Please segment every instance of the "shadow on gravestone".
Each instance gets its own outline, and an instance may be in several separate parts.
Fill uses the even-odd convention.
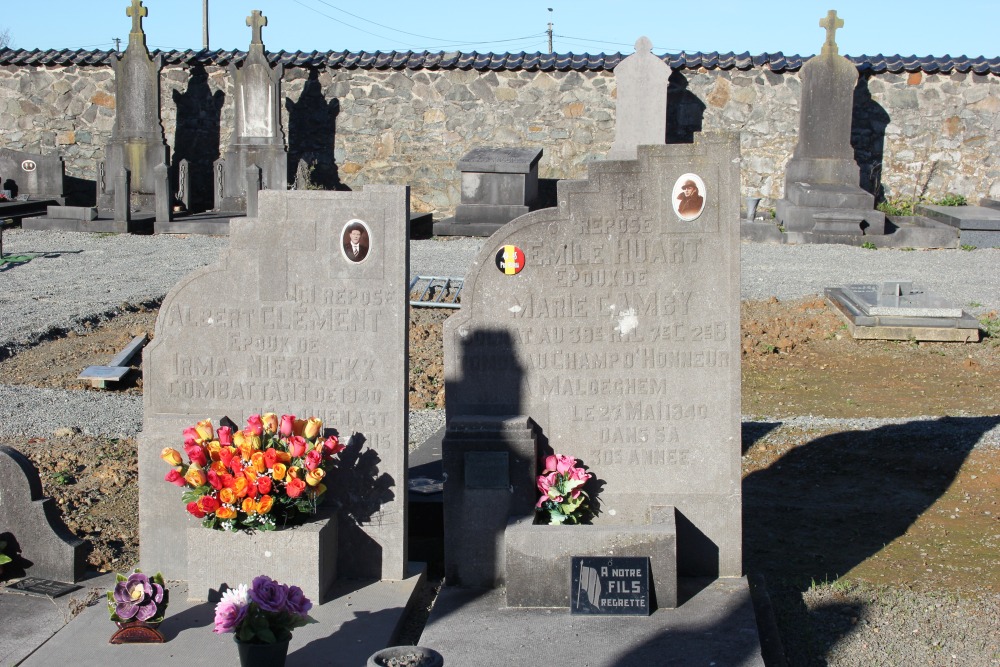
[[[860,186],[875,197],[876,203],[885,200],[882,181],[885,135],[886,128],[891,119],[885,109],[874,100],[869,89],[870,74],[860,77],[854,91],[853,106],[853,118],[851,136],[851,144],[854,151],[854,158],[860,169]]]
[[[29,576],[66,582],[76,582],[83,578],[85,566],[84,541],[74,536],[62,521],[52,498],[42,498],[42,486],[37,470],[28,458],[15,449],[0,445],[0,538],[8,541],[7,554],[14,559],[4,570],[15,576]]]
[[[171,93],[176,109],[176,127],[169,183],[179,184],[178,170],[180,161],[186,159],[190,165],[191,213],[211,209],[213,200],[213,176],[212,165],[220,157],[221,113],[227,95],[221,90],[212,92],[208,82],[208,74],[203,64],[195,63],[191,68],[187,90],[182,93],[176,90]]]
[[[350,571],[352,562],[355,570],[357,561],[369,563],[374,577],[378,578],[382,560],[382,550],[378,543],[366,534],[362,527],[377,517],[382,507],[396,499],[394,491],[400,485],[388,474],[379,472],[380,457],[374,449],[363,450],[367,440],[363,433],[353,433],[340,453],[335,470],[328,484],[332,491],[325,504],[335,504],[342,517],[339,529],[352,545],[352,549],[338,549],[338,572]],[[333,428],[328,434],[336,434]]]
[[[900,537],[946,492],[969,454],[985,433],[1000,424],[1000,416],[984,417],[947,417],[888,425],[865,431],[846,431],[824,436],[792,449],[765,469],[753,472],[743,479],[744,516],[744,551],[747,572],[762,572],[768,579],[781,579],[803,592],[815,581],[836,580]]]
[[[350,191],[349,187],[341,181],[334,155],[337,116],[340,112],[340,101],[335,98],[328,101],[324,96],[317,69],[311,68],[298,100],[294,102],[286,96],[285,105],[288,112],[288,141],[289,145],[288,182],[295,182],[297,165],[303,159],[310,169],[309,179],[312,185],[327,190]]]
[[[667,119],[666,144],[688,144],[693,143],[695,134],[702,131],[704,114],[707,106],[693,93],[688,88],[688,79],[678,70],[674,70],[671,74],[668,81],[667,103]]]

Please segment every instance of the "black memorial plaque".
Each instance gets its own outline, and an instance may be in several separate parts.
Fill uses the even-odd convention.
[[[12,584],[8,585],[9,589],[15,590],[34,595],[56,598],[81,588],[81,586],[73,584],[51,580],[30,577],[26,577]]]
[[[508,456],[508,452],[493,452],[471,451],[465,453],[465,488],[492,489],[506,489],[510,487]]]
[[[633,615],[648,616],[651,612],[649,581],[649,557],[601,557],[571,556],[570,609],[572,614]]]

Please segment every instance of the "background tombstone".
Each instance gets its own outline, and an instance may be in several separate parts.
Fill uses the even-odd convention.
[[[109,177],[98,182],[98,208],[107,211],[115,207],[115,189],[118,181],[114,178],[124,167],[131,173],[130,198],[132,209],[152,212],[154,205],[156,178],[155,167],[160,164],[169,164],[169,153],[160,116],[160,94],[159,75],[163,57],[150,58],[141,21],[149,13],[140,0],[133,0],[125,13],[133,19],[128,46],[123,56],[111,60],[115,72],[116,112],[111,139],[106,147],[104,171]]]
[[[852,120],[854,91],[858,77],[857,67],[845,57],[839,55],[834,37],[836,29],[844,25],[832,9],[819,25],[827,30],[827,38],[820,54],[807,61],[801,69],[802,91],[798,141],[786,169],[784,198],[776,203],[776,220],[787,232],[813,234],[796,240],[820,242],[846,242],[845,236],[885,235],[885,214],[874,209],[874,196],[861,188],[859,170],[850,141]]]
[[[614,69],[617,90],[615,139],[608,154],[608,159],[634,160],[637,156],[636,150],[638,145],[660,145],[666,143],[667,95],[669,80],[672,70],[663,60],[652,54],[652,45],[649,39],[643,36],[635,42],[635,53],[621,61]]]
[[[253,29],[247,57],[239,67],[231,64],[230,72],[235,84],[235,108],[236,126],[231,143],[221,160],[216,162],[216,170],[221,169],[221,193],[217,187],[216,209],[222,211],[247,211],[246,169],[253,164],[261,168],[262,189],[285,190],[287,185],[287,150],[281,126],[280,86],[283,70],[281,65],[271,66],[267,59],[261,37],[262,28],[267,25],[267,20],[259,10],[253,10],[246,24]]]
[[[462,175],[461,202],[456,208],[454,219],[450,221],[443,221],[434,225],[434,232],[439,235],[489,236],[504,224],[530,211],[538,202],[538,164],[543,153],[542,149],[522,148],[494,148],[480,147],[472,150],[462,157],[457,166]]]
[[[340,512],[338,574],[347,578],[403,579],[406,562],[407,379],[408,187],[371,185],[355,192],[293,191],[261,191],[258,217],[232,220],[229,250],[218,263],[188,275],[168,294],[159,312],[154,341],[144,349],[144,422],[139,451],[141,563],[179,577],[186,567],[185,530],[197,520],[187,517],[177,488],[164,482],[165,466],[158,455],[164,446],[178,446],[183,428],[201,419],[227,416],[242,427],[248,414],[264,411],[319,417],[349,443],[328,483],[331,495],[345,504]],[[369,252],[363,262],[351,262],[343,253],[344,229],[359,220],[369,232]]]
[[[444,341],[449,432],[443,448],[445,470],[462,470],[452,457],[467,457],[467,449],[449,448],[449,440],[463,436],[452,428],[477,416],[524,415],[537,425],[540,451],[577,456],[597,476],[600,511],[593,527],[647,527],[650,536],[676,518],[677,572],[682,575],[741,577],[740,370],[739,325],[740,281],[738,137],[705,133],[691,145],[639,146],[638,160],[593,162],[587,180],[559,182],[559,208],[536,211],[511,222],[490,239],[466,277],[462,310],[446,322]],[[678,197],[688,180],[700,181],[702,202],[696,214],[682,214]],[[445,521],[470,524],[461,504],[449,503],[446,494]],[[505,569],[486,574],[507,583],[508,604],[511,591],[511,551]],[[475,546],[477,537],[471,532],[445,537]],[[482,516],[483,524],[491,526],[497,517]],[[552,583],[565,596],[563,581]],[[447,484],[462,484],[449,475]],[[519,478],[512,466],[510,480]]]
[[[41,200],[52,201],[64,203],[64,184],[65,170],[63,159],[56,155],[41,155],[4,148],[0,148],[0,190],[9,191],[12,199]]]
[[[84,542],[73,535],[61,520],[54,501],[50,498],[43,498],[41,482],[37,470],[25,456],[13,448],[0,445],[0,539],[7,542],[6,553],[15,559],[5,567],[7,575],[28,576],[66,582],[75,582],[83,578],[85,567]]]

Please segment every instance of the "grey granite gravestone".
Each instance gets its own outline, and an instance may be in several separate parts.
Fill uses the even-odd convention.
[[[52,498],[43,498],[40,478],[33,464],[17,450],[6,446],[0,446],[0,539],[7,542],[5,553],[15,560],[5,568],[12,574],[22,571],[29,576],[66,582],[76,582],[83,577],[85,566],[84,542],[72,534],[59,517],[59,513]]]
[[[434,227],[434,234],[441,235],[488,236],[513,219],[530,211],[537,204],[538,192],[538,164],[543,153],[542,149],[522,148],[498,148],[478,147],[465,154],[456,166],[462,174],[461,193],[461,203],[457,206],[454,218],[436,223]]]
[[[819,25],[827,30],[827,38],[819,55],[808,60],[801,69],[802,89],[798,140],[793,155],[786,168],[784,198],[776,202],[776,221],[789,232],[806,234],[799,240],[807,242],[845,242],[851,237],[885,234],[885,214],[874,209],[874,196],[859,187],[859,171],[850,141],[853,109],[853,95],[858,76],[856,65],[838,53],[834,32],[845,23],[831,10]]]
[[[261,169],[261,188],[273,190],[285,190],[287,186],[287,151],[281,125],[280,84],[284,68],[280,64],[273,67],[268,62],[261,36],[262,28],[267,25],[267,20],[259,10],[253,10],[245,23],[253,30],[247,57],[240,66],[230,65],[230,72],[235,84],[235,97],[236,125],[231,142],[223,157],[216,161],[215,167],[218,177],[215,206],[217,210],[234,211],[247,211],[248,184],[246,174],[249,167],[255,165]]]
[[[919,287],[914,287],[912,281],[889,281],[878,284],[857,284],[825,289],[825,296],[844,319],[852,336],[857,339],[938,341],[943,342],[978,342],[980,335],[978,320],[958,306]]]
[[[0,190],[9,191],[12,199],[43,200],[54,200],[60,203],[64,202],[64,180],[65,170],[63,159],[56,155],[43,155],[4,148],[0,148]]]
[[[125,13],[133,19],[128,46],[123,56],[112,58],[112,64],[115,72],[116,112],[111,138],[106,147],[104,165],[100,171],[107,176],[98,179],[98,208],[109,212],[118,205],[115,194],[119,181],[117,176],[123,168],[128,169],[131,176],[129,194],[130,207],[136,210],[153,211],[155,204],[156,180],[155,167],[160,164],[169,164],[169,153],[160,116],[160,97],[159,74],[162,64],[162,56],[151,59],[141,21],[148,13],[141,0],[133,0]],[[126,222],[127,217],[120,214],[114,217],[121,224]],[[115,230],[125,232],[130,230],[126,227]]]
[[[293,191],[261,191],[257,217],[231,220],[230,248],[217,264],[193,272],[171,290],[160,309],[154,341],[144,349],[144,421],[139,450],[141,560],[144,566],[179,574],[187,569],[185,529],[198,521],[187,516],[178,489],[162,481],[167,469],[158,456],[164,447],[180,445],[182,429],[206,417],[228,417],[242,427],[250,413],[271,412],[318,417],[349,443],[337,471],[326,482],[332,496],[341,501],[337,571],[346,578],[403,579],[406,560],[407,375],[408,187],[371,185],[355,192]],[[363,258],[348,258],[350,227],[362,228]]]
[[[446,322],[444,339],[449,433],[442,446],[445,470],[461,470],[452,458],[468,456],[469,448],[450,448],[453,426],[465,420],[524,415],[537,425],[540,451],[572,455],[582,460],[600,482],[600,511],[593,529],[636,527],[669,550],[676,523],[676,572],[683,575],[741,576],[739,272],[739,148],[735,135],[704,134],[691,145],[640,146],[637,160],[591,162],[587,181],[562,181],[558,187],[558,207],[529,213],[502,228],[489,241],[466,276],[462,310]],[[511,534],[511,530],[545,530],[514,517],[497,549],[516,544],[485,578],[506,582],[509,605],[512,575],[528,571],[519,564],[547,556],[542,533],[533,542]],[[463,483],[449,475],[445,488],[445,520],[469,526],[466,533],[445,538],[476,545],[472,517],[463,517],[466,508],[448,501],[449,485]],[[654,564],[655,587],[670,599],[672,569]],[[688,182],[697,182],[701,200],[694,211],[682,191]],[[554,587],[553,596],[566,597],[562,581],[542,583],[534,578],[533,585]],[[480,521],[491,527],[498,520],[486,510]],[[453,552],[445,571],[463,554]]]
[[[668,80],[672,69],[660,58],[652,54],[652,43],[644,35],[635,42],[635,53],[620,62],[614,71],[617,88],[615,138],[608,154],[608,159],[636,159],[636,150],[639,145],[661,145],[666,143],[667,99]]]

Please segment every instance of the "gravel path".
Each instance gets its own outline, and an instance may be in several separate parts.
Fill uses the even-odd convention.
[[[0,358],[65,330],[82,329],[83,324],[112,317],[126,305],[160,301],[178,280],[193,269],[213,262],[228,246],[227,238],[199,236],[141,236],[27,231],[15,229],[4,232],[3,245],[5,256],[33,256],[29,262],[5,264],[0,273]],[[1000,309],[1000,249],[910,251],[865,249],[836,245],[787,246],[743,243],[742,248],[742,299],[763,299],[775,296],[783,300],[822,293],[823,287],[895,279],[909,279],[977,314]],[[128,396],[9,387],[0,380],[0,434],[46,435],[63,426],[74,425],[88,433],[117,436],[135,434],[141,426],[142,400]],[[464,276],[485,240],[462,237],[411,241],[411,275]],[[411,416],[411,442],[421,442],[444,423],[442,411],[412,411]]]

